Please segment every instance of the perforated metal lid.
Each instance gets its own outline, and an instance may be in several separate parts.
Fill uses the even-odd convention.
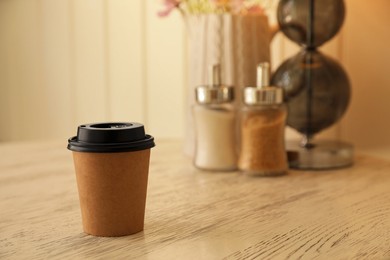
[[[250,105],[268,105],[279,104],[283,103],[283,89],[275,86],[270,86],[270,68],[268,62],[264,62],[259,64],[257,68],[257,86],[255,87],[249,86],[244,88],[243,93],[243,100],[245,104]]]
[[[221,77],[220,66],[221,65],[218,64],[210,66],[208,76],[208,85],[204,85],[196,87],[195,92],[195,96],[197,103],[202,104],[217,104],[231,102],[234,100],[234,88],[231,86],[226,86],[221,83]]]

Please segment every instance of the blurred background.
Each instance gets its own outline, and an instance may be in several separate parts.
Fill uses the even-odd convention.
[[[76,134],[76,127],[82,123],[105,121],[137,121],[145,124],[148,132],[158,138],[183,138],[185,129],[185,112],[187,92],[187,68],[186,29],[179,14],[175,11],[168,18],[160,18],[155,14],[162,9],[160,0],[0,0],[0,142],[12,141],[67,138]],[[338,124],[321,134],[334,136],[353,143],[357,148],[376,150],[390,150],[390,47],[390,0],[346,0],[347,14],[342,30],[336,38],[319,49],[341,62],[350,77],[352,88],[352,100],[346,114]],[[285,59],[295,54],[300,49],[280,34],[272,41],[272,64],[274,69]],[[287,138],[293,138],[296,134],[289,129]]]

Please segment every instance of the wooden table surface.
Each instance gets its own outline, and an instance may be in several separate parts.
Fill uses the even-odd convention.
[[[351,168],[322,172],[291,171],[287,176],[274,178],[256,178],[243,176],[236,172],[225,173],[197,171],[182,153],[180,142],[157,140],[157,145],[152,152],[144,231],[135,235],[116,238],[100,238],[84,234],[82,230],[76,183],[71,154],[66,148],[66,142],[0,144],[0,259],[167,259],[370,259],[390,259],[390,160],[361,155],[357,156],[355,165]]]

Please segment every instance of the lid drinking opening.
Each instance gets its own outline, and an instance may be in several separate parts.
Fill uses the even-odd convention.
[[[89,126],[92,128],[100,128],[104,129],[117,128],[123,128],[128,127],[133,125],[134,124],[126,123],[102,123],[98,124],[93,124]]]

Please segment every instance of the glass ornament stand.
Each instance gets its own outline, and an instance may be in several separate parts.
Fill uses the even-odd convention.
[[[329,140],[314,140],[308,145],[304,145],[299,141],[287,141],[286,146],[288,157],[289,167],[294,169],[313,170],[323,170],[341,168],[351,166],[353,163],[353,146],[350,144],[345,142]]]
[[[291,120],[286,123],[302,134],[302,140],[290,141],[286,142],[286,146],[289,162],[291,168],[307,170],[322,170],[339,168],[351,166],[353,163],[353,146],[348,143],[336,140],[318,140],[314,139],[314,135],[319,131],[335,123],[345,111],[348,104],[350,95],[348,78],[341,67],[337,68],[338,64],[329,64],[325,56],[317,51],[317,46],[321,44],[315,42],[315,0],[308,0],[307,13],[306,34],[304,46],[303,57],[300,61],[301,79],[302,85],[305,89],[305,96],[300,100],[302,104],[298,105],[292,101],[289,110],[296,109],[301,106],[306,107],[301,110],[300,114],[292,115]],[[324,115],[327,111],[321,110],[318,98],[313,93],[318,90],[319,81],[315,73],[319,73],[319,66],[324,72],[334,75],[335,70],[340,75],[333,80],[347,90],[343,92],[334,91],[334,96],[337,104],[334,115]],[[276,79],[272,81],[277,85],[281,85],[286,88],[283,84],[278,84],[277,75]],[[284,70],[292,70],[291,66],[286,66]],[[333,35],[328,37],[330,40],[337,32]],[[334,97],[327,97],[328,101]],[[306,118],[302,124],[302,117]],[[289,103],[289,98],[287,95],[287,103]],[[295,95],[291,93],[291,98]]]

